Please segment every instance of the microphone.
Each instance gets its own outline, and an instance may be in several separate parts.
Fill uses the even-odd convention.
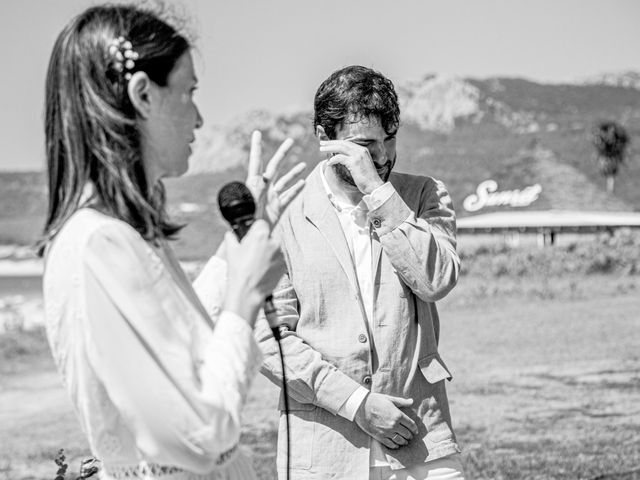
[[[233,181],[223,186],[218,195],[218,202],[220,211],[225,220],[228,222],[239,240],[242,240],[255,220],[256,205],[253,197],[249,189],[244,183],[237,181]],[[280,340],[282,331],[290,330],[288,326],[280,322],[271,294],[265,300],[263,308],[266,318],[276,340]]]
[[[241,182],[235,181],[224,185],[218,194],[218,201],[221,214],[230,225],[239,240],[244,237],[255,220],[256,205],[253,197],[247,186]],[[278,346],[282,369],[282,386],[285,410],[287,447],[286,478],[290,479],[290,438],[289,415],[289,406],[283,349],[280,341],[282,332],[290,330],[289,326],[279,321],[271,294],[265,300],[263,308],[265,315]]]

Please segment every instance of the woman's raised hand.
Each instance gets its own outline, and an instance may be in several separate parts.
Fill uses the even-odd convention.
[[[262,133],[256,130],[252,133],[248,173],[246,184],[252,193],[256,202],[256,219],[265,219],[272,230],[273,228],[288,205],[304,187],[304,181],[300,177],[306,166],[304,163],[299,163],[281,175],[280,166],[293,144],[293,140],[289,138],[283,142],[265,167],[262,161]]]

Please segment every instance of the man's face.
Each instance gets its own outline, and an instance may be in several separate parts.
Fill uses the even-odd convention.
[[[363,118],[356,121],[346,121],[343,126],[336,131],[336,140],[347,140],[367,148],[377,172],[381,179],[386,183],[395,164],[396,158],[396,132],[387,133],[382,126],[379,119],[375,117]],[[338,164],[333,166],[335,173],[340,179],[353,186],[356,186],[348,169],[343,165]]]

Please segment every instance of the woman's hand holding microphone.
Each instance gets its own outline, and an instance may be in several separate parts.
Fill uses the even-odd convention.
[[[282,162],[293,145],[293,140],[288,139],[283,142],[264,168],[262,160],[261,133],[255,130],[252,136],[247,180],[246,184],[256,201],[256,219],[243,239],[239,241],[231,231],[227,233],[225,239],[226,257],[228,268],[227,291],[224,308],[237,314],[248,321],[253,326],[266,297],[271,294],[285,271],[285,264],[278,242],[271,237],[271,232],[286,208],[304,187],[304,180],[300,178],[306,166],[304,163],[299,163],[280,175]]]

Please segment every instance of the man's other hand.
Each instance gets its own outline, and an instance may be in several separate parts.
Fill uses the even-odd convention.
[[[414,435],[418,433],[418,429],[414,421],[401,411],[400,407],[408,407],[412,405],[413,400],[377,393],[369,393],[356,413],[354,420],[359,427],[372,437],[390,449],[396,449],[408,443]]]

